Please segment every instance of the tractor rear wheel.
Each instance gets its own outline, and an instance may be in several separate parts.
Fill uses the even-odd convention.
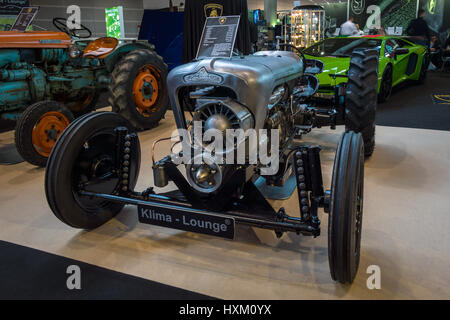
[[[168,94],[166,82],[168,72],[168,68],[161,57],[154,52],[144,49],[131,52],[124,57],[120,61],[113,71],[109,88],[110,92],[110,102],[113,111],[118,113],[128,120],[135,128],[140,130],[149,129],[155,127],[164,116],[168,106]]]
[[[348,81],[346,89],[345,104],[345,122],[346,130],[361,133],[364,141],[365,153],[366,156],[371,156],[374,150],[375,146],[376,111],[377,105],[378,69],[379,54],[377,50],[373,49],[358,49],[353,52],[348,73]]]
[[[55,101],[41,101],[30,106],[23,112],[16,125],[15,134],[15,144],[18,151],[24,160],[34,165],[41,167],[45,167],[51,151],[58,138],[74,119],[74,117],[70,110],[63,105]]]
[[[68,101],[62,100],[61,102],[74,114],[75,118],[77,118],[83,115],[91,112],[95,110],[99,97],[99,93],[94,91],[87,91],[80,94],[81,98],[77,101]]]
[[[140,166],[140,145],[137,139],[129,147],[130,155],[126,154],[123,160],[119,158],[117,134],[116,129],[120,127],[128,129],[128,133],[133,133],[134,129],[128,121],[116,113],[108,112],[96,112],[80,117],[72,123],[58,140],[49,158],[45,176],[45,190],[48,203],[55,216],[68,225],[76,228],[87,229],[94,229],[105,223],[116,215],[123,208],[124,204],[84,196],[80,194],[80,190],[91,192],[109,194],[116,194],[123,190],[123,184],[126,179],[130,189],[134,188],[136,184]],[[117,166],[123,161],[127,163],[126,168],[122,167],[123,173]]]
[[[330,270],[332,279],[341,283],[352,283],[356,275],[359,265],[363,210],[364,176],[364,149],[362,136],[351,131],[343,134],[339,143],[335,159],[332,179],[330,209],[328,227],[328,250]]]

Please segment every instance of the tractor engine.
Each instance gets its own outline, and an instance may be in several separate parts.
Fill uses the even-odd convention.
[[[73,48],[0,48],[0,93],[0,108],[4,117],[10,112],[26,107],[34,102],[49,99],[55,100],[65,103],[79,100],[88,94],[89,88],[93,88],[97,85],[96,80],[91,70],[95,67],[94,63],[100,63],[95,59],[89,60],[69,57]],[[15,118],[19,113],[10,113],[10,118]],[[107,81],[103,84],[106,88]],[[102,78],[98,74],[96,78]]]
[[[45,72],[41,68],[34,66],[38,60],[43,64],[48,63],[58,62],[58,58],[63,57],[64,49],[0,49],[0,91],[3,93],[0,98],[0,106],[7,109],[15,109],[19,107],[28,105],[30,102],[42,100],[48,95],[48,89]],[[36,57],[39,53],[40,57]]]
[[[280,155],[295,133],[295,126],[304,118],[304,112],[293,106],[293,93],[302,91],[303,70],[304,66],[299,56],[289,51],[264,51],[248,56],[239,56],[228,59],[211,58],[193,62],[174,69],[169,75],[168,80],[169,94],[178,128],[190,133],[189,137],[183,137],[183,157],[187,178],[191,186],[205,196],[219,192],[230,177],[238,170],[245,171],[239,183],[244,183],[252,178],[252,174],[265,166],[259,162],[249,164],[248,159],[263,149],[271,147],[271,130],[278,130],[278,143]],[[199,132],[199,124],[203,135],[211,129],[224,135],[222,152],[207,150],[207,146],[214,139],[198,141],[195,131]],[[225,132],[231,130],[242,129],[246,131],[253,129],[258,137],[256,146],[249,143],[249,136],[233,137],[232,142]],[[230,162],[218,156],[231,154],[236,157],[238,149],[245,145],[245,163]],[[187,121],[184,114],[188,111],[192,113],[192,121]],[[267,129],[267,135],[260,135],[260,129]],[[188,153],[190,159],[185,159]]]

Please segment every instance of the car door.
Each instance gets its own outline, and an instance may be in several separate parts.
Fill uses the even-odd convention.
[[[386,40],[385,45],[385,56],[390,59],[390,61],[393,67],[393,86],[397,84],[403,80],[406,76],[406,69],[408,65],[408,61],[409,55],[407,54],[399,55],[395,55],[395,50],[401,47],[400,43],[395,39],[390,39]]]

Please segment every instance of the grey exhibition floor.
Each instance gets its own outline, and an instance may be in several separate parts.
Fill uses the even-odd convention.
[[[450,131],[445,131],[377,126],[377,146],[374,156],[366,162],[365,209],[364,213],[361,266],[353,286],[344,286],[334,283],[329,276],[327,256],[327,216],[321,212],[323,231],[321,237],[315,239],[286,234],[278,241],[270,231],[239,227],[235,242],[200,235],[138,224],[135,207],[128,207],[112,221],[94,231],[88,232],[72,229],[55,218],[47,205],[43,189],[44,170],[25,163],[10,166],[0,165],[0,239],[170,285],[215,297],[229,299],[408,299],[450,299],[450,293],[450,158]],[[153,140],[167,135],[173,127],[173,115],[168,111],[168,116],[157,129],[139,134],[144,154],[138,188],[143,189],[151,184],[150,150]],[[330,183],[331,166],[340,131],[316,130],[306,138],[324,146],[322,157],[326,188]],[[381,290],[368,290],[366,268],[374,264],[381,268]],[[298,211],[294,195],[289,201],[273,204],[286,207],[290,213]],[[0,146],[13,143],[13,132],[0,133]],[[164,156],[169,147],[167,143],[157,156]]]

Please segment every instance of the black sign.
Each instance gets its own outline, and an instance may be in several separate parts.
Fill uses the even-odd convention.
[[[22,8],[12,28],[11,27],[11,31],[20,31],[22,32],[27,31],[26,30],[33,20],[35,16],[38,12],[39,11],[39,7],[26,7]]]
[[[240,16],[224,16],[222,17],[208,17],[205,23],[197,54],[197,59],[201,58],[216,57],[231,57],[232,54],[240,20]]]
[[[354,17],[354,22],[359,25],[360,29],[367,32],[372,29],[379,29],[383,26],[386,30],[390,27],[401,27],[404,32],[407,28],[412,19],[416,18],[418,4],[418,0],[398,0],[394,1],[372,0],[349,0],[348,15]]]
[[[142,223],[160,226],[180,230],[187,231],[215,236],[228,239],[234,239],[235,222],[233,218],[218,216],[210,214],[198,213],[194,211],[185,211],[167,208],[144,206],[138,206],[138,217],[140,222]]]

